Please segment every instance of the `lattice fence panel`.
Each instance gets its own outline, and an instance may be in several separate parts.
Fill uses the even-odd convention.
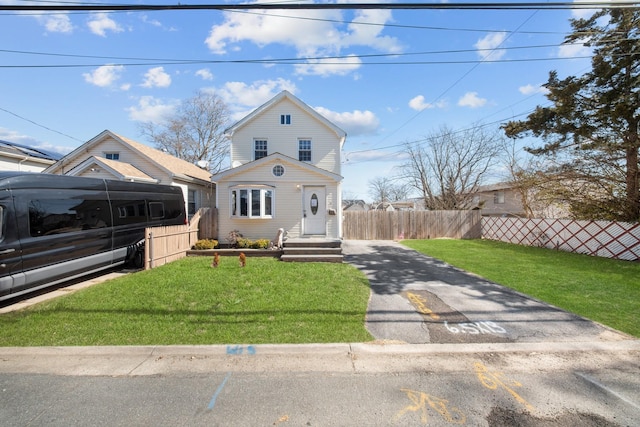
[[[524,245],[542,247],[609,258],[633,261],[640,261],[640,223],[633,223],[598,221],[578,221],[555,219],[532,219],[514,218],[482,217],[482,237],[486,239],[495,240]]]

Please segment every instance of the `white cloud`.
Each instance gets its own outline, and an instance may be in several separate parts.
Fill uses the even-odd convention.
[[[204,69],[197,70],[195,74],[200,77],[204,80],[213,80],[213,75],[209,69],[206,68]]]
[[[545,94],[548,93],[548,89],[547,89],[541,85],[533,85],[529,84],[524,86],[519,87],[518,91],[524,95],[532,95],[537,93],[541,94]]]
[[[296,74],[303,75],[318,75],[323,77],[327,77],[331,75],[346,75],[360,68],[362,61],[357,56],[349,56],[345,58],[310,60],[305,64],[299,64],[295,66]]]
[[[329,110],[323,107],[315,107],[314,109],[320,114],[333,123],[342,129],[350,136],[366,135],[375,134],[379,126],[379,120],[373,112],[367,110],[367,111],[354,110],[353,112],[344,112],[340,113]]]
[[[67,14],[55,14],[51,15],[47,15],[37,16],[36,18],[40,24],[44,25],[47,32],[54,33],[63,33],[68,34],[73,32],[73,26],[69,17]]]
[[[111,19],[107,13],[98,13],[92,14],[87,24],[92,33],[106,38],[106,31],[111,31],[115,33],[123,31],[122,27],[115,21]]]
[[[124,70],[124,66],[118,65],[106,65],[97,68],[90,73],[83,73],[83,76],[86,82],[87,82],[100,87],[108,87],[112,85],[120,78],[122,73]]]
[[[563,44],[558,47],[558,58],[572,58],[584,56],[587,56],[591,54],[591,48],[587,47],[582,44],[578,43],[571,44]]]
[[[408,104],[411,109],[418,111],[422,111],[426,109],[439,108],[443,108],[446,106],[446,102],[442,100],[434,104],[426,102],[423,95],[418,95],[410,100]]]
[[[478,97],[478,92],[467,92],[464,96],[459,99],[458,105],[463,107],[478,108],[483,106],[487,103],[486,99]]]
[[[256,14],[225,13],[225,22],[220,25],[213,26],[205,42],[209,49],[215,54],[224,54],[230,49],[239,49],[238,43],[249,42],[261,47],[271,44],[278,44],[294,47],[299,58],[319,58],[327,56],[344,56],[341,52],[348,48],[356,46],[366,46],[386,52],[398,53],[403,49],[396,38],[381,35],[385,23],[391,20],[391,12],[387,10],[369,10],[355,12],[355,17],[348,26],[335,21],[344,21],[343,12],[336,10],[314,10],[305,12],[304,19],[295,19],[301,16],[299,11],[280,11],[277,16]],[[348,57],[340,60],[324,60],[320,59],[310,60],[308,66],[296,66],[297,72],[301,74],[329,75],[334,74],[343,75],[358,69],[362,63],[355,58]],[[357,22],[377,23],[382,25],[358,25]]]
[[[495,33],[491,33],[476,42],[474,46],[478,51],[479,57],[484,60],[497,60],[501,58],[506,54],[506,50],[497,48],[506,40],[507,32],[497,32]]]
[[[297,92],[296,84],[284,79],[279,79],[275,80],[266,80],[258,81],[248,84],[241,82],[228,82],[221,88],[213,91],[222,98],[232,111],[236,112],[233,118],[242,118],[250,110],[266,102],[283,90],[287,90],[293,94]]]
[[[141,86],[148,88],[159,87],[167,87],[171,85],[171,76],[165,72],[163,67],[156,67],[148,70],[144,77],[145,77],[144,81]]]
[[[166,118],[174,113],[175,109],[179,103],[178,101],[168,103],[164,103],[160,100],[151,96],[143,96],[138,101],[138,106],[128,107],[129,117],[130,119],[136,121],[145,122],[162,123]]]

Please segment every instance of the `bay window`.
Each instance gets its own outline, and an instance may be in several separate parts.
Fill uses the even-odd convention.
[[[253,186],[251,187],[235,188],[231,190],[230,197],[230,209],[232,217],[247,218],[272,218],[274,209],[273,205],[274,201],[274,189],[263,186]]]

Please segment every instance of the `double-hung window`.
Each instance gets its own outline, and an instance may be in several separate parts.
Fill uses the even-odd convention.
[[[254,141],[254,160],[258,160],[259,159],[267,156],[268,155],[267,144],[267,140],[257,139],[255,140]]]
[[[307,162],[311,162],[311,140],[309,139],[300,139],[298,140],[299,146],[299,161]]]
[[[231,217],[248,218],[272,218],[274,207],[274,189],[261,186],[254,186],[256,187],[236,188],[231,190],[230,199]]]

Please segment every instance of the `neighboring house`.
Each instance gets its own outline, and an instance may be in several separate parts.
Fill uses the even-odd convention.
[[[359,199],[351,199],[347,200],[342,200],[342,207],[343,211],[369,211],[370,209],[369,205],[363,200]]]
[[[215,207],[215,188],[211,182],[211,173],[193,164],[146,145],[105,130],[94,138],[77,148],[43,171],[48,173],[108,179],[126,181],[152,183],[177,186],[182,188],[188,214],[192,215],[201,207]]]
[[[231,141],[231,168],[211,177],[217,188],[217,197],[219,241],[223,241],[235,229],[248,239],[274,238],[281,227],[287,233],[289,238],[318,236],[338,239],[342,236],[341,165],[340,153],[346,138],[346,133],[289,92],[283,91],[226,130]]]
[[[57,154],[11,142],[0,140],[0,171],[40,172],[60,159],[62,155]]]
[[[527,217],[527,213],[523,206],[520,192],[509,182],[503,182],[490,185],[481,186],[475,194],[473,200],[474,209],[480,209],[483,216],[508,216]],[[532,212],[533,218],[565,218],[569,217],[569,210],[565,203],[557,202],[552,203],[536,200],[536,194],[535,190],[530,190]]]
[[[473,205],[475,209],[480,209],[483,216],[509,216],[526,217],[519,192],[515,189],[511,183],[507,182],[503,182],[490,185],[480,186],[474,195],[473,200]]]

